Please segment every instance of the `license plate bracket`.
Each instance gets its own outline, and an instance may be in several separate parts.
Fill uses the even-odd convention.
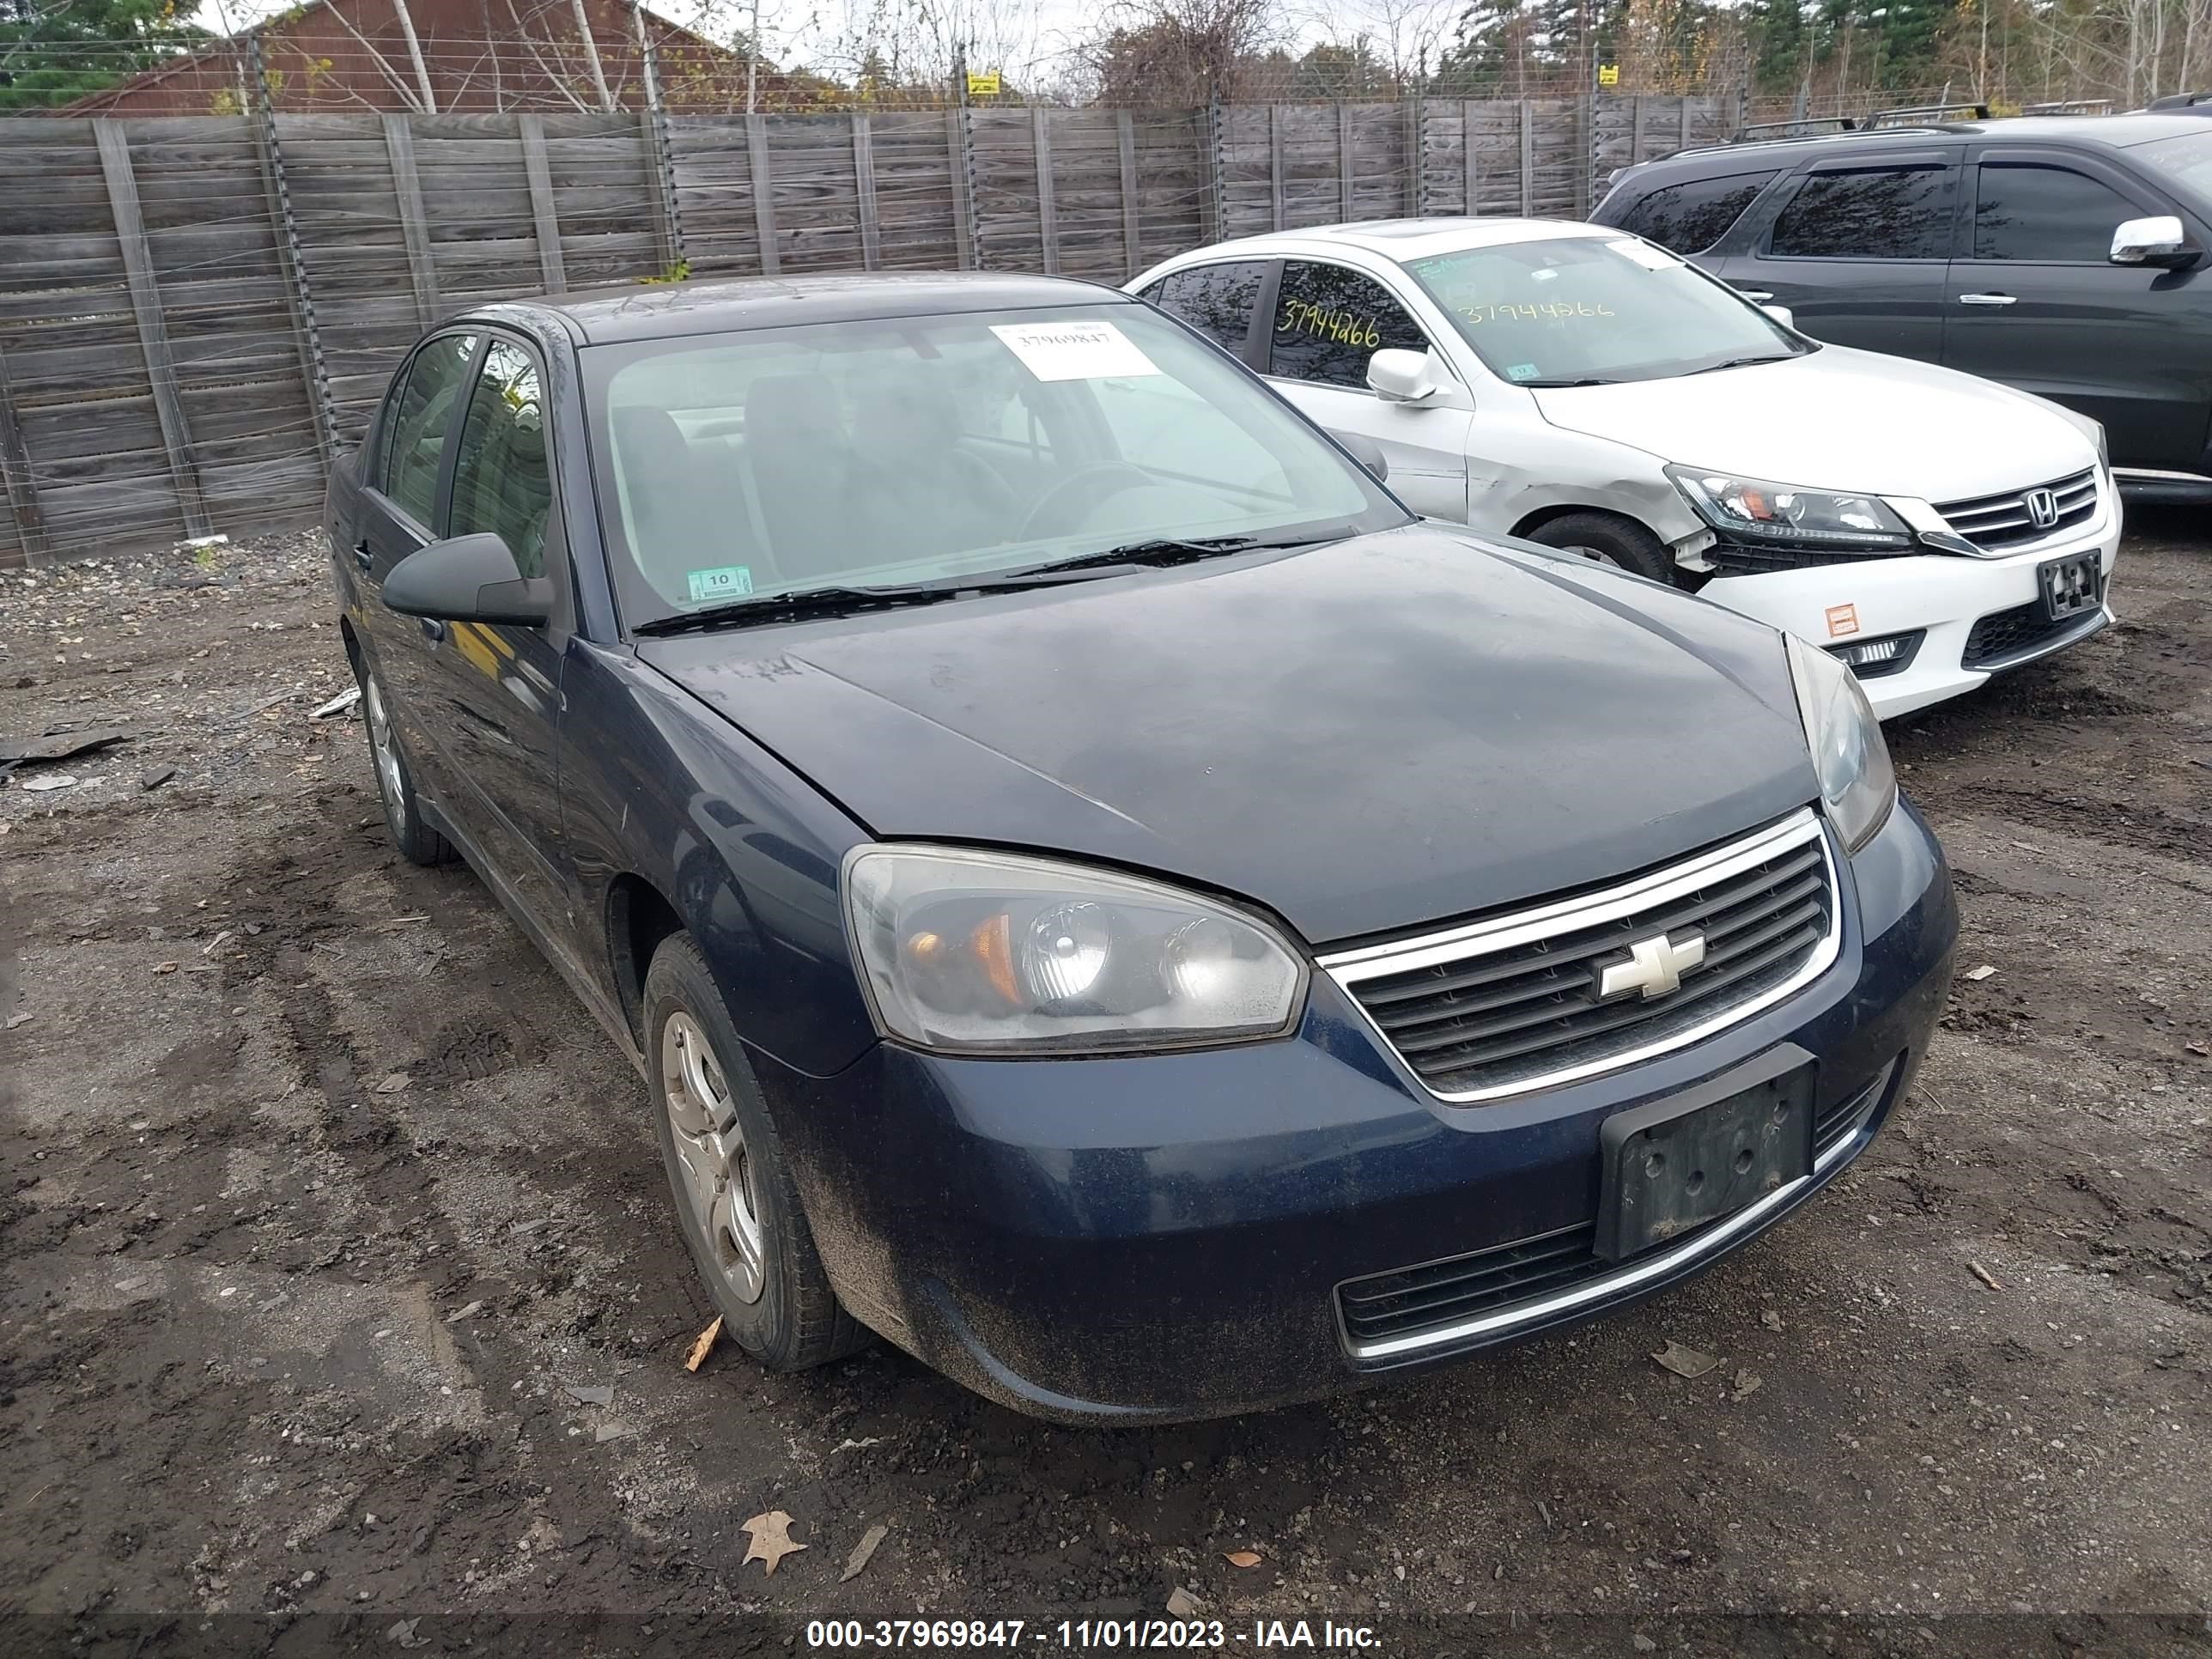
[[[1606,1259],[1620,1260],[1667,1242],[1748,1205],[1811,1172],[1815,1066],[1802,1065],[1714,1098],[1674,1098],[1613,1115],[1601,1128],[1602,1176],[1595,1250]]]
[[[2101,565],[2100,555],[2094,552],[2046,561],[2038,567],[2039,599],[2044,620],[2056,623],[2091,610],[2100,603]]]

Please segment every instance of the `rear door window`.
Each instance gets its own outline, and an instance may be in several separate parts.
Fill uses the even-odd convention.
[[[2107,260],[2115,228],[2140,211],[2115,191],[2081,173],[2051,165],[2010,165],[1984,160],[1978,171],[1973,259],[2104,264]]]
[[[1772,257],[1889,260],[1934,260],[1949,257],[1957,169],[1942,164],[1820,172],[1807,177],[1776,221],[1768,251]]]
[[[1721,240],[1776,173],[1771,170],[1687,181],[1656,189],[1633,203],[1618,222],[1619,226],[1684,255],[1702,252]]]
[[[424,527],[432,525],[444,441],[464,398],[478,339],[475,335],[459,333],[439,336],[422,345],[406,369],[406,383],[394,410],[379,483],[388,498]]]
[[[1365,390],[1368,364],[1375,351],[1384,348],[1427,351],[1430,340],[1395,296],[1376,278],[1342,266],[1295,260],[1285,263],[1273,313],[1268,372],[1279,378]]]
[[[1266,269],[1265,261],[1212,264],[1174,272],[1145,291],[1146,297],[1237,356],[1243,356],[1249,337],[1254,312]]]

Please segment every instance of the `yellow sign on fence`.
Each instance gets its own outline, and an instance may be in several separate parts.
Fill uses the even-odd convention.
[[[1000,71],[984,72],[969,71],[966,77],[967,94],[971,97],[997,97],[1002,91]]]
[[[1620,69],[1618,64],[1601,64],[1598,66],[1597,76],[1598,84],[1601,87],[1616,87],[1620,82]]]

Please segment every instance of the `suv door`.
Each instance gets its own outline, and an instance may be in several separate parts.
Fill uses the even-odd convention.
[[[441,509],[450,446],[483,337],[480,331],[454,329],[422,341],[395,379],[379,421],[360,498],[356,542],[351,550],[366,591],[362,617],[373,667],[383,685],[388,712],[419,772],[418,786],[435,799],[447,793],[441,755],[423,723],[427,669],[434,625],[388,611],[380,602],[382,585],[394,566],[432,539]]]
[[[1469,512],[1468,441],[1474,419],[1472,398],[1402,300],[1375,276],[1333,263],[1291,258],[1284,262],[1273,302],[1263,370],[1277,390],[1328,431],[1360,434],[1380,445],[1389,465],[1389,488],[1415,513],[1464,523]],[[1366,386],[1367,365],[1376,349],[1400,349],[1426,352],[1443,389],[1418,404],[1385,399]]]
[[[1942,359],[1945,279],[1954,238],[1959,193],[1959,149],[1955,148],[1816,160],[1793,185],[1785,180],[1747,252],[1722,260],[1717,274],[1753,300],[1788,306],[1800,328],[1818,339],[1936,362]]]
[[[2122,170],[2087,154],[2015,146],[1982,146],[1972,151],[1971,228],[1949,269],[1943,362],[2058,401],[2105,423],[2114,463],[2126,466],[2195,471],[2202,464],[2212,401],[2212,354],[2206,350],[2212,283],[2165,269],[2110,264],[2112,234],[2126,219],[2180,213],[2177,207]]]
[[[556,593],[554,617],[542,628],[461,622],[422,623],[430,641],[422,713],[432,743],[442,751],[467,826],[483,854],[543,927],[558,938],[567,929],[568,904],[558,782],[562,659],[574,626],[573,589],[551,479],[544,374],[532,350],[514,337],[490,333],[472,380],[452,459],[444,536],[492,532],[502,536],[525,577],[551,576]]]

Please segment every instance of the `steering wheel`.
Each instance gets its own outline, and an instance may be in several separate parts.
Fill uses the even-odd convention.
[[[1074,503],[1086,510],[1130,489],[1151,487],[1156,481],[1149,475],[1127,462],[1110,462],[1091,465],[1050,487],[1024,517],[1016,539],[1030,540],[1042,533]]]

